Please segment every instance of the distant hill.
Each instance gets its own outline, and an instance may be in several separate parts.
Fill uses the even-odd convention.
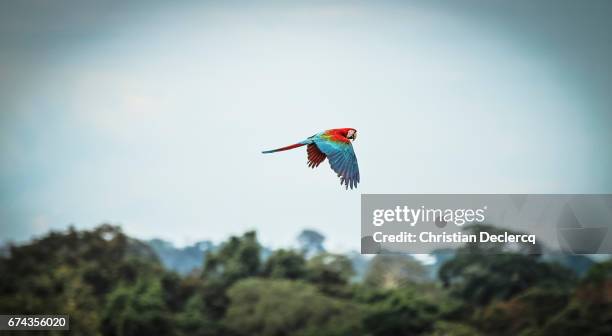
[[[219,246],[213,242],[208,240],[199,241],[189,246],[181,247],[177,247],[171,242],[161,239],[153,239],[144,242],[150,246],[166,269],[172,270],[180,274],[187,274],[203,267],[207,253],[217,250]],[[326,252],[323,243],[325,239],[323,235],[313,230],[303,230],[297,238],[296,248],[304,253],[307,257],[311,257],[319,253]],[[261,254],[262,260],[266,260],[272,252],[271,248],[262,245]]]
[[[372,258],[367,257],[361,254],[357,251],[350,251],[346,253],[347,258],[351,261],[352,266],[355,273],[352,279],[354,281],[362,281],[368,269],[370,262]]]
[[[143,242],[153,250],[165,268],[184,275],[202,268],[204,264],[207,253],[218,249],[219,245],[206,239],[185,247],[177,247],[170,242],[160,239],[153,239]],[[572,270],[581,276],[590,268],[595,261],[588,256],[568,255],[555,251],[544,249],[543,259],[552,262],[556,262]],[[303,253],[308,258],[327,251],[324,245],[325,237],[317,231],[308,229],[303,231],[296,237],[295,248]],[[429,255],[436,259],[432,264],[424,265],[430,279],[435,281],[439,269],[444,263],[454,257],[456,251],[447,249],[435,251]],[[351,260],[355,273],[353,280],[358,281],[362,280],[368,269],[371,258],[366,257],[352,250],[345,255]],[[272,249],[262,245],[261,254],[262,260],[266,260],[271,253]]]
[[[543,254],[543,260],[550,262],[556,262],[568,268],[573,270],[577,275],[582,276],[586,274],[587,272],[595,262],[591,257],[582,255],[574,255],[566,254],[556,251],[551,252]]]
[[[197,242],[192,245],[184,247],[176,247],[170,242],[160,239],[153,239],[145,242],[147,244],[152,248],[165,268],[175,271],[180,274],[187,274],[202,267],[207,253],[215,250],[218,246],[212,242],[207,240]]]
[[[542,255],[542,260],[549,262],[554,262],[572,270],[579,276],[584,276],[595,262],[590,256],[582,255],[575,255],[567,254],[557,251],[546,249],[544,249]],[[441,266],[447,261],[455,257],[455,251],[451,249],[435,250],[430,255],[435,258],[435,262],[427,266],[431,279],[435,279]]]
[[[183,275],[202,269],[208,253],[216,251],[220,246],[211,241],[207,240],[199,241],[191,245],[183,247],[177,247],[172,243],[168,241],[160,239],[154,239],[143,242],[154,251],[162,264],[166,269],[171,270]],[[261,251],[261,257],[263,261],[272,253],[272,249],[262,246]]]

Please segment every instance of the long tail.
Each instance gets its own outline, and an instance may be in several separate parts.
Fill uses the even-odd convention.
[[[261,152],[264,154],[273,153],[281,151],[284,151],[296,148],[312,143],[312,141],[306,140],[301,142],[287,146],[271,150],[263,151]]]

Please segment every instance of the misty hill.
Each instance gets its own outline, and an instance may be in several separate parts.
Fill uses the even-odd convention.
[[[183,247],[178,247],[168,241],[161,239],[153,239],[144,242],[152,249],[166,269],[185,275],[202,268],[208,253],[216,251],[220,246],[209,240],[205,240],[199,241],[191,245]],[[304,254],[305,258],[311,258],[327,251],[324,245],[325,236],[315,230],[305,229],[297,236],[293,247],[298,251]],[[352,262],[356,272],[356,278],[360,279],[366,271],[367,265],[367,259],[361,256],[358,252],[350,253],[349,257]],[[262,260],[266,260],[271,254],[273,250],[265,246],[261,246],[260,256]]]
[[[207,253],[216,250],[218,246],[212,242],[207,240],[200,241],[185,247],[177,247],[170,242],[160,239],[154,239],[146,241],[146,242],[158,256],[163,266],[167,269],[175,271],[180,274],[187,274],[202,267]]]
[[[174,271],[180,274],[185,275],[195,271],[201,270],[206,259],[207,253],[218,251],[219,245],[211,241],[207,240],[199,241],[191,245],[183,247],[177,247],[171,242],[161,239],[153,239],[144,242],[152,249],[159,259],[164,268]],[[273,250],[262,245],[260,254],[261,260],[266,260]]]
[[[201,269],[204,264],[207,253],[216,251],[220,246],[209,240],[203,240],[186,247],[177,247],[170,242],[160,239],[153,239],[143,242],[150,247],[165,268],[184,275]],[[584,275],[595,262],[595,261],[587,256],[575,255],[569,255],[544,249],[542,259],[557,263],[571,269],[579,275]],[[303,230],[296,238],[296,250],[301,251],[308,260],[319,254],[327,252],[324,243],[325,237],[317,231],[311,230]],[[436,250],[429,255],[436,259],[433,263],[424,265],[429,279],[435,279],[442,264],[455,257],[455,250]],[[350,251],[345,256],[351,261],[355,274],[352,280],[361,281],[368,270],[371,259],[355,251]],[[266,260],[272,252],[272,248],[261,246],[261,260]],[[413,259],[409,255],[406,259]],[[139,245],[133,244],[134,248]]]

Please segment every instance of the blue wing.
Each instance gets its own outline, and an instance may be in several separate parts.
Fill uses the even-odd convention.
[[[315,140],[315,143],[319,150],[326,155],[330,163],[332,170],[337,173],[340,178],[341,185],[345,185],[346,189],[350,188],[352,189],[357,187],[357,185],[360,181],[359,169],[356,156],[351,143],[338,142],[320,138]]]

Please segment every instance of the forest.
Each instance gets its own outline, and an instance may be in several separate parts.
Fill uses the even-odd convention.
[[[98,335],[121,336],[152,335],[237,335],[303,335],[426,335],[430,336],[503,335],[612,335],[612,261],[597,262],[582,272],[544,258],[536,251],[510,250],[488,244],[469,244],[453,252],[432,277],[426,276],[422,265],[411,258],[401,255],[377,255],[372,258],[363,277],[356,280],[350,259],[346,255],[323,252],[310,256],[297,249],[276,249],[262,257],[262,247],[253,231],[229,238],[208,254],[201,267],[187,274],[177,273],[164,267],[150,246],[123,233],[120,227],[105,224],[90,230],[69,229],[50,233],[29,242],[7,246],[0,259],[0,314],[66,314],[70,316],[70,331],[36,331],[35,335]]]

